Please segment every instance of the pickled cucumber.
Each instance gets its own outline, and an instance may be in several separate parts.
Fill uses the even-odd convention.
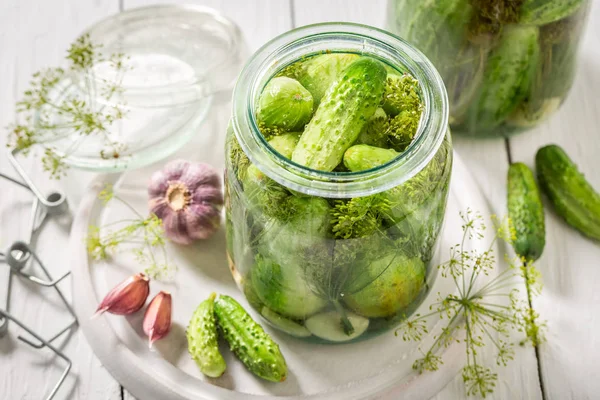
[[[341,161],[344,153],[357,139],[364,126],[373,115],[378,107],[383,94],[387,74],[383,65],[377,60],[366,58],[361,58],[349,66],[338,80],[333,83],[323,98],[313,117],[305,129],[295,150],[292,155],[292,161],[313,169],[324,171],[333,171]]]
[[[374,260],[360,269],[356,273],[371,275],[370,283],[363,288],[349,287],[344,295],[344,303],[356,313],[369,318],[378,317],[390,317],[400,312],[413,302],[421,292],[425,283],[425,266],[419,258],[408,258],[398,252],[393,252],[381,258]],[[356,280],[350,279],[351,283]]]
[[[259,101],[258,116],[259,121],[268,127],[274,126],[289,131],[303,129],[305,124],[310,120],[313,110],[313,98],[309,91],[304,88],[299,82],[293,79],[285,77],[275,77],[266,86],[261,94]]]
[[[268,321],[275,326],[281,330],[293,336],[300,337],[308,337],[312,334],[302,325],[289,319],[282,316],[271,310],[267,307],[263,307],[261,311],[261,315]]]
[[[492,130],[499,126],[510,114],[514,112],[528,94],[539,58],[540,52],[538,41],[540,31],[534,26],[508,26],[504,29],[499,43],[490,56],[488,60],[478,98],[472,103],[467,116],[467,124],[473,128],[468,131]]]
[[[346,316],[353,328],[353,332],[350,335],[345,332],[342,322],[342,316],[336,311],[329,311],[323,313],[317,314],[307,319],[305,323],[307,329],[316,336],[323,339],[334,342],[341,342],[353,340],[363,334],[367,329],[369,325],[369,319],[362,317],[351,312],[346,312]]]

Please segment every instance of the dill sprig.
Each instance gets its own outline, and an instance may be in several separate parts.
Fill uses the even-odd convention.
[[[439,292],[437,301],[430,306],[428,313],[415,315],[395,331],[396,335],[407,341],[421,341],[428,332],[426,321],[434,316],[446,322],[440,333],[434,336],[432,345],[425,351],[420,348],[423,356],[414,362],[413,367],[418,373],[437,370],[444,360],[436,352],[454,342],[465,343],[467,361],[461,373],[468,395],[478,395],[484,397],[493,392],[497,381],[497,373],[491,368],[482,364],[479,355],[482,348],[491,343],[496,352],[496,364],[504,366],[514,357],[514,344],[510,337],[515,330],[525,335],[521,345],[528,341],[535,345],[542,340],[546,323],[539,320],[539,315],[532,310],[527,301],[521,298],[514,283],[524,280],[539,293],[539,275],[531,265],[519,267],[520,260],[509,260],[509,267],[494,277],[485,281],[492,273],[497,265],[493,247],[500,239],[509,243],[516,239],[514,230],[508,221],[492,218],[495,234],[488,248],[483,251],[467,249],[468,242],[473,239],[483,239],[487,228],[481,215],[470,210],[461,214],[463,235],[461,243],[450,248],[450,259],[438,266],[442,276],[452,278],[457,288],[457,294],[442,296]]]
[[[336,201],[332,213],[332,230],[335,237],[345,239],[365,237],[377,231],[385,217],[388,215],[392,207],[391,201],[383,193],[361,197],[356,197],[349,200],[340,200]]]
[[[106,204],[113,200],[119,201],[132,211],[135,217],[118,221],[102,226],[90,225],[86,241],[88,253],[96,260],[105,260],[123,244],[128,243],[134,245],[133,252],[138,262],[146,266],[144,272],[153,279],[164,280],[169,280],[177,269],[176,265],[170,262],[166,250],[166,238],[161,219],[154,214],[145,217],[124,200],[116,195],[111,185],[106,185],[97,197]]]
[[[43,148],[41,160],[44,171],[48,172],[51,178],[57,179],[65,175],[68,167],[65,161],[68,156],[75,152],[87,136],[96,135],[103,137],[105,148],[99,150],[99,155],[105,159],[121,157],[126,149],[126,144],[114,140],[109,134],[111,126],[126,115],[125,105],[116,101],[116,97],[122,93],[122,82],[124,73],[129,69],[125,55],[121,53],[115,53],[105,57],[100,50],[102,46],[91,41],[88,34],[78,37],[67,51],[66,59],[68,63],[68,68],[54,67],[44,69],[33,74],[29,87],[24,93],[22,98],[17,104],[18,123],[9,126],[7,147],[27,155],[33,146],[37,145]],[[102,78],[99,91],[94,71],[95,65],[107,61],[114,72],[114,79],[108,80]],[[52,142],[74,132],[80,135],[67,149],[60,150],[53,146]],[[83,94],[65,89],[71,84],[81,84]]]

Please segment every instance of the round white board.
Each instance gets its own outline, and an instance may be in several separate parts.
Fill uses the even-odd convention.
[[[188,354],[185,328],[196,306],[213,291],[234,296],[258,319],[235,285],[226,262],[224,229],[219,230],[211,239],[186,247],[169,244],[167,250],[179,267],[173,283],[151,282],[151,297],[163,288],[173,294],[173,325],[170,335],[156,343],[153,351],[149,350],[141,326],[142,312],[126,317],[107,315],[90,319],[103,296],[115,285],[143,268],[129,252],[120,253],[105,262],[92,261],[88,256],[84,240],[90,225],[101,225],[132,216],[131,212],[116,202],[105,205],[96,197],[106,181],[114,183],[116,192],[139,211],[146,212],[146,184],[155,166],[124,173],[119,176],[101,176],[93,182],[81,204],[72,227],[71,244],[74,305],[83,332],[94,351],[107,370],[137,398],[146,400],[183,399],[213,400],[262,399],[389,399],[428,399],[441,390],[460,371],[464,358],[464,349],[456,343],[444,350],[444,363],[438,371],[420,375],[411,369],[413,361],[421,356],[417,344],[404,341],[392,331],[358,343],[335,345],[308,343],[278,332],[263,324],[279,344],[288,364],[288,379],[281,383],[270,383],[255,377],[225,348],[223,353],[228,365],[226,373],[216,380],[204,377]],[[447,260],[449,247],[459,242],[462,235],[459,212],[470,208],[489,216],[489,208],[479,188],[459,157],[455,154],[452,182],[444,229],[442,234],[438,261]],[[456,291],[452,280],[438,276],[428,297],[417,312],[426,310],[439,293],[446,294]],[[430,324],[430,335],[424,339],[424,347],[441,328],[434,319]],[[483,247],[484,243],[474,243],[475,247]]]

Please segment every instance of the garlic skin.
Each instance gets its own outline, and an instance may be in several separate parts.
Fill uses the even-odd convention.
[[[135,312],[142,308],[146,301],[149,294],[149,279],[144,273],[139,273],[126,279],[110,291],[104,298],[97,308],[95,315],[99,315],[105,312],[118,315],[127,315]]]
[[[143,330],[149,339],[149,346],[151,349],[154,342],[163,338],[169,333],[171,326],[172,302],[172,298],[170,292],[161,291],[152,299],[145,313],[143,321]]]
[[[219,228],[221,221],[221,211],[223,204],[223,198],[220,174],[210,165],[203,163],[192,163],[182,160],[175,160],[170,162],[161,170],[154,173],[148,186],[149,204],[149,210],[162,220],[166,236],[175,243],[182,244],[189,244],[198,239],[205,239],[209,237]]]

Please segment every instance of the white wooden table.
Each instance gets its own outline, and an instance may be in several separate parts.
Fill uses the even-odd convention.
[[[548,340],[536,352],[530,347],[517,349],[516,359],[505,368],[498,368],[499,382],[492,399],[600,399],[600,339],[595,329],[600,327],[600,264],[600,246],[584,238],[565,224],[547,207],[547,242],[545,253],[537,265],[543,274],[545,287],[542,296],[535,301],[534,307],[548,322]],[[600,3],[595,0],[582,47],[578,76],[570,97],[557,115],[537,129],[509,140],[468,141],[455,137],[455,147],[476,177],[497,213],[505,213],[505,175],[510,161],[522,161],[532,166],[537,148],[549,143],[559,143],[574,158],[596,188],[600,188],[600,137],[597,126],[600,122],[600,44]],[[68,44],[89,25],[113,13],[155,2],[147,0],[0,0],[0,127],[6,126],[15,119],[14,105],[27,85],[32,73],[43,67],[61,62]],[[273,37],[294,27],[322,21],[353,21],[383,27],[387,0],[186,0],[216,8],[239,24],[252,51]],[[13,325],[10,335],[0,340],[0,399],[41,399],[58,376],[63,364],[48,352],[32,350],[16,340],[17,329]],[[76,331],[63,348],[75,363],[72,372],[58,395],[60,399],[114,400],[133,398],[110,375],[95,357],[82,334]],[[48,294],[52,302],[42,302],[42,290],[16,280],[13,291],[13,311],[41,332],[52,333],[66,321],[55,298]],[[21,189],[0,180],[0,248],[24,236],[30,207],[30,196]],[[65,251],[69,232],[65,226],[53,221],[45,227],[36,247],[56,276],[69,268]],[[25,165],[37,178],[44,190],[59,185],[68,193],[71,206],[75,206],[92,174],[72,171],[67,179],[60,182],[46,182],[38,166],[29,159]],[[229,113],[229,104],[220,104],[203,127],[224,132]],[[465,397],[461,377],[457,376],[435,399],[456,399]],[[0,158],[0,170],[12,173],[8,160],[3,154]],[[6,134],[0,134],[0,147],[4,146]],[[1,282],[0,297],[6,284]],[[68,282],[62,286],[69,291]]]

